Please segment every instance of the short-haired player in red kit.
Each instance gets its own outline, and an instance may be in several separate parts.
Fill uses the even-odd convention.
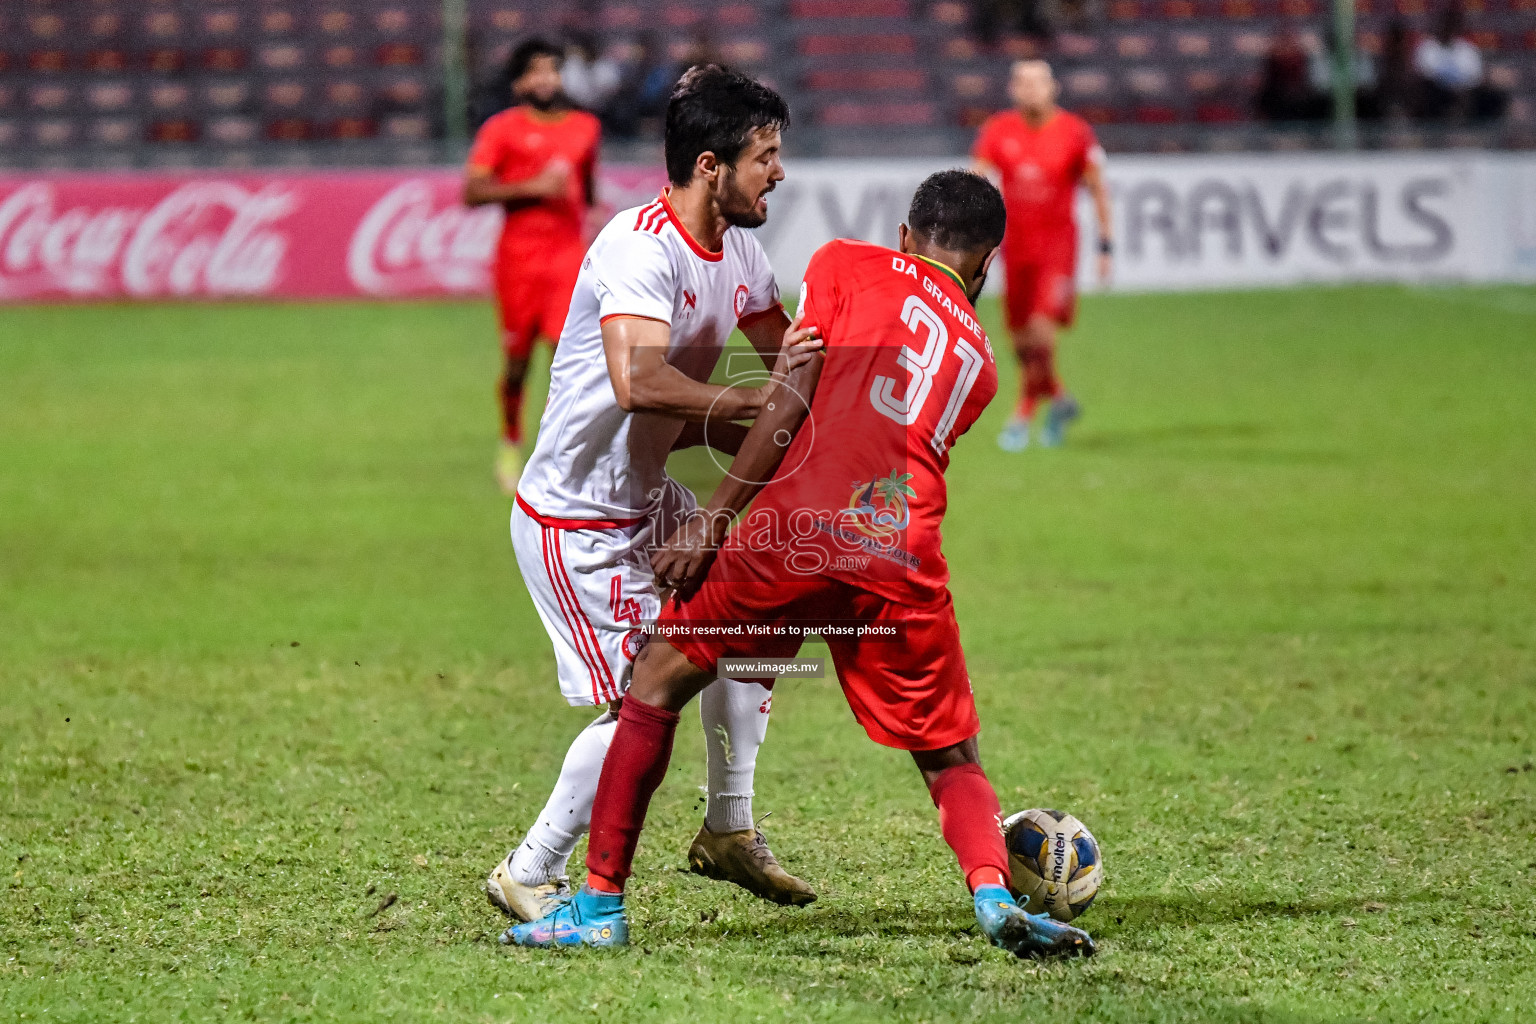
[[[682,595],[658,619],[658,635],[640,652],[600,779],[593,811],[584,888],[544,918],[510,928],[502,941],[528,946],[623,945],[629,940],[623,893],[650,800],[666,774],[680,710],[714,678],[722,657],[793,657],[806,627],[819,622],[853,715],[877,743],[910,751],[937,807],[942,834],[957,856],[985,936],[1018,956],[1089,955],[1094,947],[1086,932],[1021,908],[1005,887],[1009,870],[997,797],[980,764],[977,739],[980,728],[939,545],[950,450],[996,394],[998,372],[973,306],[1004,233],[1002,196],[986,178],[968,171],[944,171],[919,185],[896,249],[838,240],[818,249],[806,271],[798,330],[818,332],[825,348],[782,382],[746,436],[727,476],[705,509],[651,556],[658,579]],[[727,534],[729,523],[755,498],[752,513]]]
[[[505,364],[498,388],[502,415],[502,443],[496,463],[497,478],[506,494],[514,494],[523,463],[521,411],[525,375],[533,344],[540,335],[553,343],[559,339],[586,248],[587,214],[595,202],[594,181],[602,130],[596,117],[571,107],[562,90],[559,47],[535,38],[519,45],[509,56],[507,74],[516,105],[489,118],[477,133],[467,161],[464,200],[470,206],[499,203],[506,211],[494,268]]]
[[[1058,88],[1048,64],[1039,60],[1020,60],[1013,65],[1008,88],[1014,109],[995,114],[982,125],[972,152],[975,169],[1000,183],[1008,213],[1008,230],[1003,246],[1006,319],[1022,369],[1020,398],[1014,414],[997,440],[1003,450],[1020,451],[1029,443],[1029,426],[1041,401],[1049,403],[1039,440],[1048,447],[1062,443],[1067,426],[1081,414],[1077,402],[1064,388],[1056,372],[1055,359],[1058,329],[1070,326],[1075,316],[1078,239],[1073,209],[1078,184],[1088,189],[1094,203],[1098,232],[1098,275],[1101,282],[1108,281],[1113,243],[1108,194],[1102,175],[1103,154],[1088,123],[1055,105]]]

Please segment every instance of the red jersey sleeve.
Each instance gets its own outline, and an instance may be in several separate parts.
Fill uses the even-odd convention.
[[[499,114],[486,121],[477,132],[467,159],[467,166],[486,169],[494,172],[498,170],[502,162],[506,143],[505,121]]]
[[[838,251],[842,244],[835,241],[824,244],[813,254],[802,280],[799,310],[803,315],[802,326],[817,326],[824,345],[832,345],[831,336],[841,302],[837,268],[840,262]]]
[[[982,124],[972,148],[972,154],[973,159],[984,161],[996,167],[1000,167],[995,145],[998,121],[996,115],[990,117]]]

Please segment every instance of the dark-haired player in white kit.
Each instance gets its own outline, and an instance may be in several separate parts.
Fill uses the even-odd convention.
[[[550,800],[522,841],[486,880],[489,900],[516,919],[539,919],[568,892],[565,865],[588,824],[598,779],[636,656],[645,642],[642,621],[656,618],[660,605],[648,554],[697,506],[693,495],[664,472],[669,451],[703,441],[734,451],[746,429],[733,422],[757,417],[773,387],[724,387],[707,383],[730,333],[739,326],[769,366],[784,372],[810,358],[817,343],[790,329],[766,255],[750,231],[767,218],[767,197],[784,175],[778,152],[789,109],[774,91],[726,67],[694,67],[677,83],[668,106],[665,145],[669,186],[650,204],[619,213],[598,236],[584,259],[551,369],[551,386],[536,443],[519,482],[510,528],[519,567],[555,648],[561,692],[571,705],[608,706],[573,742]],[[706,818],[688,853],[693,871],[739,884],[765,899],[798,906],[815,900],[815,892],[780,867],[753,824],[751,800],[756,755],[765,735],[772,690],[755,682],[719,680],[704,691],[700,712],[709,746]]]

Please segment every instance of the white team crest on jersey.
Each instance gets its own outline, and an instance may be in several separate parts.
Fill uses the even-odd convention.
[[[750,292],[746,284],[741,284],[737,286],[734,295],[734,312],[737,319],[740,319],[744,311],[749,298]]]

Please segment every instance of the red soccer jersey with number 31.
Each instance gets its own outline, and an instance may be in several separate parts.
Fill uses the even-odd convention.
[[[818,249],[806,271],[801,306],[806,324],[820,327],[826,358],[807,422],[793,441],[774,480],[767,485],[731,539],[758,552],[785,550],[786,581],[798,575],[832,577],[902,603],[926,603],[944,590],[950,577],[941,550],[941,524],[948,502],[944,475],[954,443],[976,420],[997,391],[997,370],[991,346],[955,273],[939,264],[862,242],[833,241]]]

